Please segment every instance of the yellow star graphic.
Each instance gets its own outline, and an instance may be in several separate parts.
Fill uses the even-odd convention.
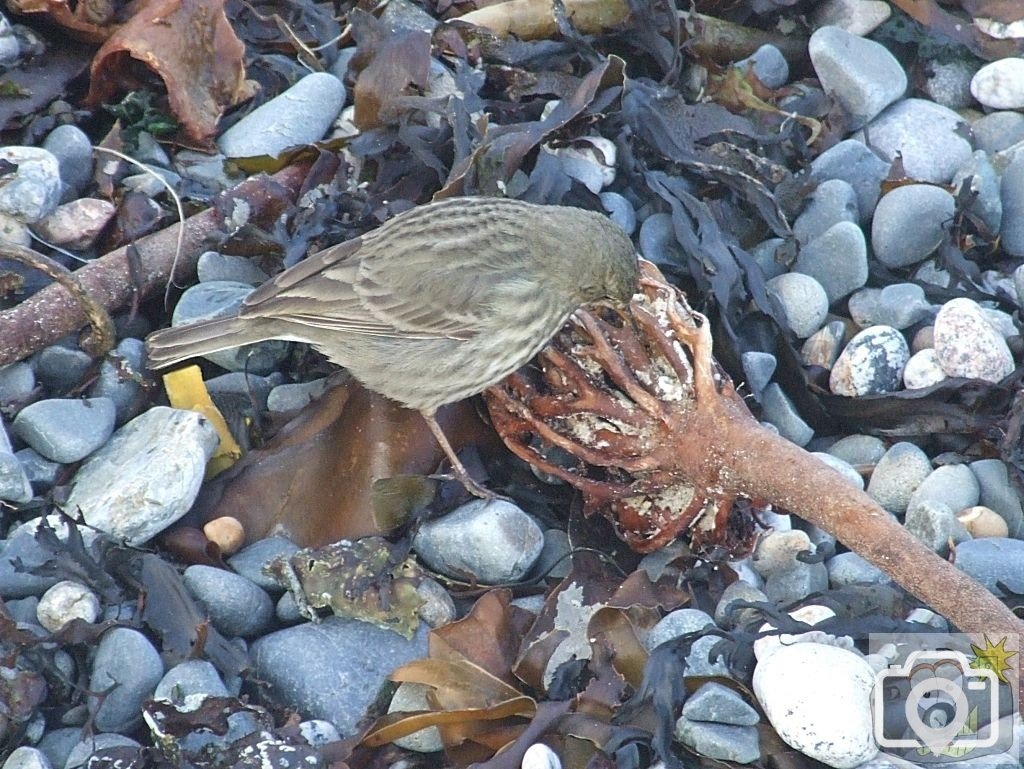
[[[977,669],[987,669],[993,671],[1002,683],[1009,683],[1006,673],[1014,668],[1008,663],[1012,657],[1017,656],[1017,652],[1005,649],[1006,638],[1001,639],[997,644],[993,644],[985,634],[984,639],[984,646],[978,646],[972,643],[971,648],[976,657],[970,663],[970,667]]]

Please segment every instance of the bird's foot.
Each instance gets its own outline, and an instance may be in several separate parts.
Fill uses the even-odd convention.
[[[486,500],[500,500],[508,502],[513,502],[510,498],[492,491],[474,479],[464,470],[460,473],[457,468],[453,468],[453,472],[428,476],[432,479],[441,480],[454,480],[459,482],[472,495],[478,498]]]

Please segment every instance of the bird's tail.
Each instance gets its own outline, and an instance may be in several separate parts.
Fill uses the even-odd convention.
[[[149,335],[145,344],[149,369],[161,369],[191,358],[222,350],[276,338],[269,324],[261,323],[259,319],[241,319],[236,316],[212,319],[174,328],[159,330]]]

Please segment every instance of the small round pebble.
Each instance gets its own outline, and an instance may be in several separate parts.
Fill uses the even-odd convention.
[[[950,377],[961,377],[994,382],[1000,381],[1014,371],[1014,360],[1002,335],[989,323],[981,309],[973,300],[962,297],[947,301],[940,310],[935,321],[934,339],[936,356],[943,371]]]
[[[973,506],[960,511],[956,516],[973,538],[997,537],[1006,538],[1009,534],[1007,523],[998,513],[985,506]]]
[[[786,242],[783,238],[770,238],[759,243],[749,250],[751,256],[761,269],[766,280],[773,278],[787,271],[784,255],[784,251],[780,251],[780,247],[785,246]]]
[[[534,743],[525,751],[520,765],[520,769],[562,769],[562,764],[557,754],[549,747],[542,743]]]
[[[441,518],[429,521],[422,526],[414,537],[413,546],[417,553],[431,568],[453,577],[465,579],[469,574],[485,584],[497,584],[521,579],[529,570],[537,559],[543,547],[543,533],[534,519],[512,503],[501,500],[473,500]]]
[[[793,271],[809,275],[817,280],[824,288],[830,304],[846,296],[866,284],[868,275],[867,247],[863,231],[855,223],[843,221],[836,224],[802,248],[793,267]]]
[[[599,196],[602,206],[612,220],[622,228],[627,234],[632,235],[636,228],[637,218],[635,209],[628,199],[616,192],[601,192]]]
[[[204,603],[215,627],[227,636],[254,637],[266,630],[274,616],[274,605],[268,594],[258,586],[241,576],[227,570],[201,565],[192,565],[185,570],[183,580],[190,591]]]
[[[796,563],[796,556],[804,551],[813,552],[814,548],[807,534],[799,529],[789,531],[772,531],[759,541],[755,550],[752,564],[755,571],[763,577],[767,577],[776,572],[782,571],[790,568]]]
[[[753,54],[738,62],[736,66],[750,66],[760,82],[766,87],[772,89],[780,88],[789,81],[789,66],[783,54],[774,45],[766,44],[758,48]]]
[[[268,280],[269,276],[250,259],[240,256],[220,253],[215,251],[206,251],[199,256],[196,267],[198,279],[202,282],[221,281],[231,281],[256,286]]]
[[[279,558],[289,558],[300,549],[298,545],[283,536],[270,536],[252,543],[228,559],[227,563],[234,571],[265,590],[277,593],[281,591],[281,587],[277,580],[267,574],[266,567]]]
[[[860,434],[853,434],[840,439],[834,443],[828,448],[827,453],[843,461],[852,466],[877,464],[887,450],[884,442],[875,436]]]
[[[898,187],[885,195],[878,202],[872,222],[871,239],[875,257],[883,264],[891,268],[904,267],[925,260],[939,245],[945,236],[945,228],[951,225],[955,208],[953,196],[946,190],[934,185],[912,184]]]
[[[829,575],[830,584],[834,589],[855,584],[888,584],[892,579],[883,571],[867,561],[857,553],[851,552],[844,552],[836,555],[827,561],[826,565]]]
[[[909,506],[904,521],[905,529],[916,537],[930,549],[938,553],[945,553],[954,534],[956,519],[954,511],[949,505],[930,499],[911,502]]]
[[[829,766],[852,768],[874,757],[879,749],[874,741],[870,699],[876,676],[874,671],[860,655],[847,650],[815,643],[797,643],[790,646],[783,646],[757,664],[753,677],[753,689],[766,715],[780,737],[793,748]]]
[[[714,621],[720,626],[727,629],[744,625],[758,616],[756,610],[747,608],[734,607],[733,604],[740,601],[754,603],[767,601],[767,597],[763,591],[747,582],[741,579],[732,583],[723,591],[715,610]]]
[[[829,383],[833,393],[850,397],[896,392],[902,381],[903,370],[910,356],[906,340],[897,329],[882,325],[866,328],[853,338],[840,355],[831,371]]]
[[[944,465],[933,470],[920,484],[911,496],[907,508],[908,516],[915,506],[926,502],[946,505],[955,513],[978,504],[980,500],[980,486],[976,477],[967,465]]]
[[[432,710],[427,698],[427,692],[433,687],[423,684],[406,681],[399,684],[393,695],[387,713],[393,713],[413,711]],[[395,745],[419,753],[430,753],[442,750],[444,746],[438,727],[427,727],[393,741]]]
[[[753,350],[742,353],[741,360],[747,384],[753,394],[760,394],[769,384],[777,366],[777,360],[773,354]]]
[[[851,34],[862,36],[868,35],[887,20],[893,14],[889,4],[883,0],[824,0],[815,7],[811,17],[814,28],[830,25],[838,26]]]
[[[970,85],[971,94],[984,106],[996,110],[1014,110],[1024,108],[1024,59],[1016,57],[1008,57],[991,62],[979,69],[972,79]]]
[[[33,361],[36,376],[52,395],[64,393],[77,386],[93,363],[89,355],[81,350],[60,345],[51,345],[40,351]]]
[[[239,520],[231,516],[221,516],[206,523],[203,527],[204,534],[209,540],[217,545],[221,553],[225,555],[232,555],[238,551],[245,542],[245,529]]]
[[[47,399],[31,404],[20,411],[12,424],[14,432],[40,454],[50,460],[62,463],[77,462],[97,450],[107,442],[113,432],[116,416],[115,404],[108,398],[92,398],[88,399]]]
[[[92,143],[87,134],[76,126],[68,124],[58,126],[49,133],[41,146],[52,153],[58,161],[60,179],[74,191],[82,191],[92,179],[93,171],[93,152]]]
[[[63,580],[50,587],[40,598],[36,613],[39,624],[51,632],[55,632],[74,619],[80,619],[87,623],[94,623],[100,614],[100,603],[98,597],[87,587],[81,583],[69,580]]]
[[[8,407],[19,405],[30,397],[35,387],[35,376],[31,366],[23,361],[0,367],[0,407]]]
[[[714,627],[714,620],[706,613],[697,609],[683,608],[671,612],[661,619],[651,630],[643,640],[644,647],[650,651],[665,642],[687,634],[700,631],[709,625]]]
[[[751,763],[760,758],[761,753],[757,729],[752,726],[737,726],[697,721],[681,716],[676,722],[674,733],[676,739],[694,751],[708,758],[743,764]]]
[[[907,390],[926,388],[945,380],[949,377],[942,368],[935,350],[931,348],[926,348],[912,355],[909,360],[904,370],[903,377],[904,384]]]
[[[8,163],[13,170],[5,176],[3,185],[0,189],[0,211],[18,221],[30,224],[37,222],[55,210],[60,203],[63,187],[58,159],[45,148],[9,145],[0,149],[0,159]]]
[[[808,337],[820,328],[828,313],[828,298],[820,283],[808,275],[797,273],[787,273],[771,279],[765,284],[767,292],[776,298],[782,307],[787,323],[796,336],[802,339]]]
[[[931,462],[926,453],[914,444],[907,442],[899,442],[891,446],[875,467],[867,487],[867,493],[882,507],[893,514],[902,515],[906,510],[913,493],[932,472]]]
[[[0,766],[0,769],[52,769],[51,763],[43,752],[33,747],[26,746],[22,746],[15,749]]]

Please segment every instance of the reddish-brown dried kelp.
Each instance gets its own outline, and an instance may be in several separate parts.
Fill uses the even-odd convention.
[[[516,455],[582,490],[586,513],[600,512],[613,520],[630,546],[643,551],[655,549],[687,529],[697,541],[736,546],[735,536],[726,525],[733,500],[739,495],[779,506],[828,531],[967,632],[1023,632],[1024,623],[986,589],[928,549],[864,493],[854,488],[837,472],[797,446],[759,425],[712,357],[708,320],[689,308],[680,292],[666,283],[653,264],[643,263],[642,287],[625,315],[607,311],[580,311],[539,357],[539,367],[520,371],[486,393],[490,414],[500,435]]]

